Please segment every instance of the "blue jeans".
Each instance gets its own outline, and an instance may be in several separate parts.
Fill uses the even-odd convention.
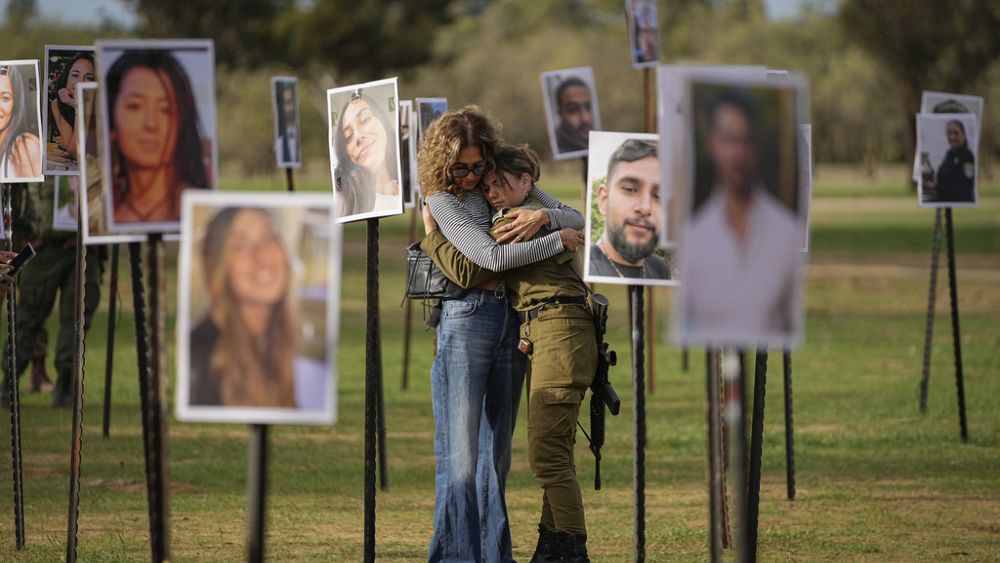
[[[432,394],[435,418],[436,491],[433,537],[429,548],[428,561],[512,562],[511,538],[505,499],[505,486],[511,463],[511,441],[524,376],[526,359],[516,348],[518,335],[516,314],[505,297],[492,291],[473,289],[464,299],[444,301],[438,333],[438,350],[431,372]]]

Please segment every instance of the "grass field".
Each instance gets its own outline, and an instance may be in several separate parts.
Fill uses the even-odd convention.
[[[962,334],[970,441],[959,441],[945,262],[942,254],[928,412],[922,416],[917,409],[933,216],[901,185],[902,169],[883,173],[875,184],[849,171],[820,167],[813,210],[811,263],[808,270],[806,344],[794,354],[795,427],[798,498],[786,500],[779,354],[773,354],[765,429],[759,548],[761,560],[913,561],[922,560],[1000,560],[1000,201],[997,184],[984,188],[981,208],[955,211]],[[353,561],[362,560],[364,301],[364,225],[346,227],[340,354],[339,422],[333,427],[283,427],[272,430],[267,552],[274,560]],[[84,561],[141,560],[150,556],[129,279],[122,267],[122,307],[118,321],[111,438],[99,433],[108,317],[105,297],[88,338],[79,552]],[[408,238],[409,216],[381,223],[381,287],[390,489],[378,494],[378,558],[391,562],[423,559],[432,529],[433,484],[433,424],[428,375],[432,359],[431,334],[423,329],[417,305],[409,389],[401,390],[403,248]],[[664,343],[670,291],[656,291],[655,393],[647,395],[647,548],[649,561],[686,561],[707,559],[706,413],[703,350],[692,350],[690,372],[681,372],[679,351]],[[171,418],[169,425],[172,554],[175,560],[240,560],[245,550],[247,427],[235,425],[180,424]],[[53,561],[65,554],[71,416],[69,410],[51,410],[48,396],[22,394],[27,549],[15,552],[8,442],[0,450],[0,560]],[[587,505],[591,555],[595,561],[626,561],[632,558],[631,372],[625,360],[611,375],[624,402],[621,416],[609,420],[602,491],[593,491],[593,461],[584,444],[578,444],[578,469]],[[533,546],[540,497],[527,465],[522,405],[508,494],[516,558],[526,561]],[[608,339],[624,360],[630,351],[624,287],[601,287],[612,301],[612,327]],[[544,183],[554,194],[579,207],[579,188],[570,172]],[[176,281],[172,265],[166,270],[168,325],[172,328]],[[167,359],[173,397],[173,331],[168,329]],[[245,188],[282,187],[275,181],[241,185]],[[9,418],[3,413],[0,434],[9,436]],[[328,185],[317,179],[309,187],[322,190]]]

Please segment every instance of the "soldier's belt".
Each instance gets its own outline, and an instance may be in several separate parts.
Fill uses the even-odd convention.
[[[546,306],[575,304],[580,305],[588,305],[588,298],[584,296],[577,296],[575,297],[556,297],[545,301],[535,308],[528,311],[519,313],[519,318],[522,323],[528,322],[535,319]]]

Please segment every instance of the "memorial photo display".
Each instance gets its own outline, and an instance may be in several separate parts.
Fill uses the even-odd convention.
[[[978,205],[977,179],[978,175],[978,119],[974,113],[956,114],[917,114],[917,152],[920,156],[920,175],[917,180],[920,207],[973,207]]]
[[[592,68],[588,67],[576,68],[545,72],[540,75],[547,124],[552,152],[555,159],[560,160],[587,156],[590,131],[602,129]]]
[[[116,40],[97,42],[98,72],[103,137],[102,178],[109,231],[115,233],[176,233],[179,229],[181,193],[187,190],[214,189],[216,185],[217,155],[214,48],[211,40],[180,40],[148,41]]]
[[[716,77],[703,73],[686,80],[688,117],[690,181],[682,188],[680,268],[682,279],[677,305],[673,309],[673,339],[682,345],[792,347],[801,340],[803,320],[801,301],[807,204],[805,200],[799,123],[805,122],[807,93],[804,81],[795,75],[765,77],[758,80],[741,73],[718,72]]]
[[[272,77],[272,94],[275,135],[274,143],[277,168],[300,168],[302,163],[301,146],[301,132],[299,116],[299,103],[296,77]]]
[[[44,181],[43,168],[44,148],[39,103],[39,73],[37,60],[0,60],[0,183],[35,183]]]
[[[660,180],[661,175],[659,140],[657,134],[604,132],[596,131],[590,133],[586,214],[586,228],[585,281],[637,285],[675,285],[677,275],[675,257],[671,251],[660,246],[660,231],[667,227],[662,207],[666,202]]]
[[[264,424],[283,423],[333,423],[336,417],[336,360],[340,281],[341,229],[333,220],[330,195],[294,193],[201,192],[193,191],[185,193],[179,268],[177,358],[178,373],[176,411],[179,420]]]
[[[42,113],[43,127],[45,134],[45,175],[77,175],[79,168],[79,153],[75,131],[76,123],[76,85],[85,82],[95,82],[96,78],[96,64],[93,46],[75,46],[45,45],[44,73],[45,81]]]
[[[327,90],[329,119],[329,139],[331,174],[333,181],[335,212],[338,223],[402,214],[403,206],[400,142],[398,130],[399,110],[397,80],[394,78]]]

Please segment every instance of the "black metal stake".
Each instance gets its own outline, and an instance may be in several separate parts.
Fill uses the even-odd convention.
[[[19,376],[16,359],[16,289],[13,284],[7,294],[8,348],[8,391],[11,422],[11,436],[14,509],[14,525],[16,549],[23,549],[25,545],[24,502],[20,414]],[[0,184],[4,218],[7,236],[6,249],[12,252],[13,238],[12,205],[11,184]]]
[[[379,245],[379,219],[367,219],[367,316],[366,339],[365,400],[365,439],[364,530],[364,563],[373,563],[375,559],[376,511],[375,468],[376,464],[376,443],[378,376],[380,360],[379,305],[378,255]]]
[[[744,394],[745,386],[745,361],[728,362],[724,361],[723,366],[725,401],[725,420],[730,429],[728,433],[729,443],[730,468],[733,482],[737,484],[735,488],[736,516],[738,524],[737,545],[738,559],[743,562],[753,562],[756,554],[749,551],[749,528],[747,524],[746,449],[745,437],[746,421]],[[741,350],[738,355],[744,356]]]
[[[947,242],[951,308],[956,376],[957,393],[960,423],[960,432],[962,441],[967,443],[968,437],[964,385],[963,366],[961,352],[961,344],[957,290],[956,267],[952,213],[952,208],[946,208],[945,215]]]
[[[158,452],[153,452],[156,442],[153,436],[153,427],[149,397],[150,393],[150,378],[149,339],[147,323],[144,280],[140,242],[130,242],[129,249],[133,296],[133,303],[139,379],[141,416],[146,470],[147,500],[150,528],[150,538],[151,560],[156,563],[166,560],[166,550],[167,546],[166,533],[165,500],[160,494],[162,477],[159,471]]]
[[[82,216],[78,213],[76,244],[76,250],[74,314],[74,326],[75,332],[73,370],[73,391],[71,448],[66,562],[72,563],[77,560],[80,479],[81,475],[83,419],[83,405],[85,354],[85,312],[86,270],[87,250],[83,243],[82,234]]]
[[[793,416],[792,377],[791,351],[786,348],[783,353],[784,405],[785,435],[786,475],[787,496],[789,500],[794,500],[796,492],[795,481]]]
[[[633,476],[635,501],[634,512],[634,545],[636,561],[644,561],[646,553],[645,540],[645,457],[646,437],[644,367],[645,343],[644,286],[629,285],[629,306],[632,329],[632,364],[634,408],[633,406],[634,449]]]
[[[682,348],[681,365],[682,371],[686,374],[689,370],[689,351],[687,347]]]
[[[164,287],[162,279],[164,263],[162,234],[150,234],[147,246],[149,269],[149,302],[150,314],[151,366],[149,386],[149,413],[152,417],[151,424],[154,448],[153,450],[154,460],[159,477],[157,495],[160,500],[163,525],[163,553],[166,560],[170,560],[169,537],[169,496],[166,433],[166,385],[164,352],[165,348],[164,336],[165,326],[165,317],[162,305]]]
[[[942,212],[942,208],[936,208],[935,213],[935,222],[932,247],[929,289],[923,360],[923,367],[919,390],[919,406],[921,414],[926,412],[932,348],[932,342],[937,285],[938,264],[940,251]]]
[[[716,563],[721,561],[723,545],[723,466],[721,453],[722,445],[722,437],[720,403],[719,375],[716,370],[718,351],[707,349],[706,354],[706,372],[708,411],[708,445],[710,516],[709,536],[711,562]]]
[[[762,450],[767,373],[767,364],[768,356],[766,348],[758,348],[756,355],[754,377],[754,392],[751,425],[750,461],[748,470],[747,493],[747,537],[748,549],[752,556],[752,560],[755,560],[757,549],[760,494]]]
[[[286,176],[286,181],[287,191],[291,192],[295,192],[294,183],[293,168],[285,168]]]
[[[251,426],[251,431],[249,447],[248,481],[248,560],[252,563],[262,563],[264,559],[267,481],[268,477],[267,466],[268,448],[267,443],[268,425],[256,424]]]
[[[114,356],[115,333],[117,321],[118,278],[119,244],[111,245],[109,296],[108,329],[106,348],[106,363],[103,410],[102,431],[104,437],[109,438],[111,410],[112,380]]]

